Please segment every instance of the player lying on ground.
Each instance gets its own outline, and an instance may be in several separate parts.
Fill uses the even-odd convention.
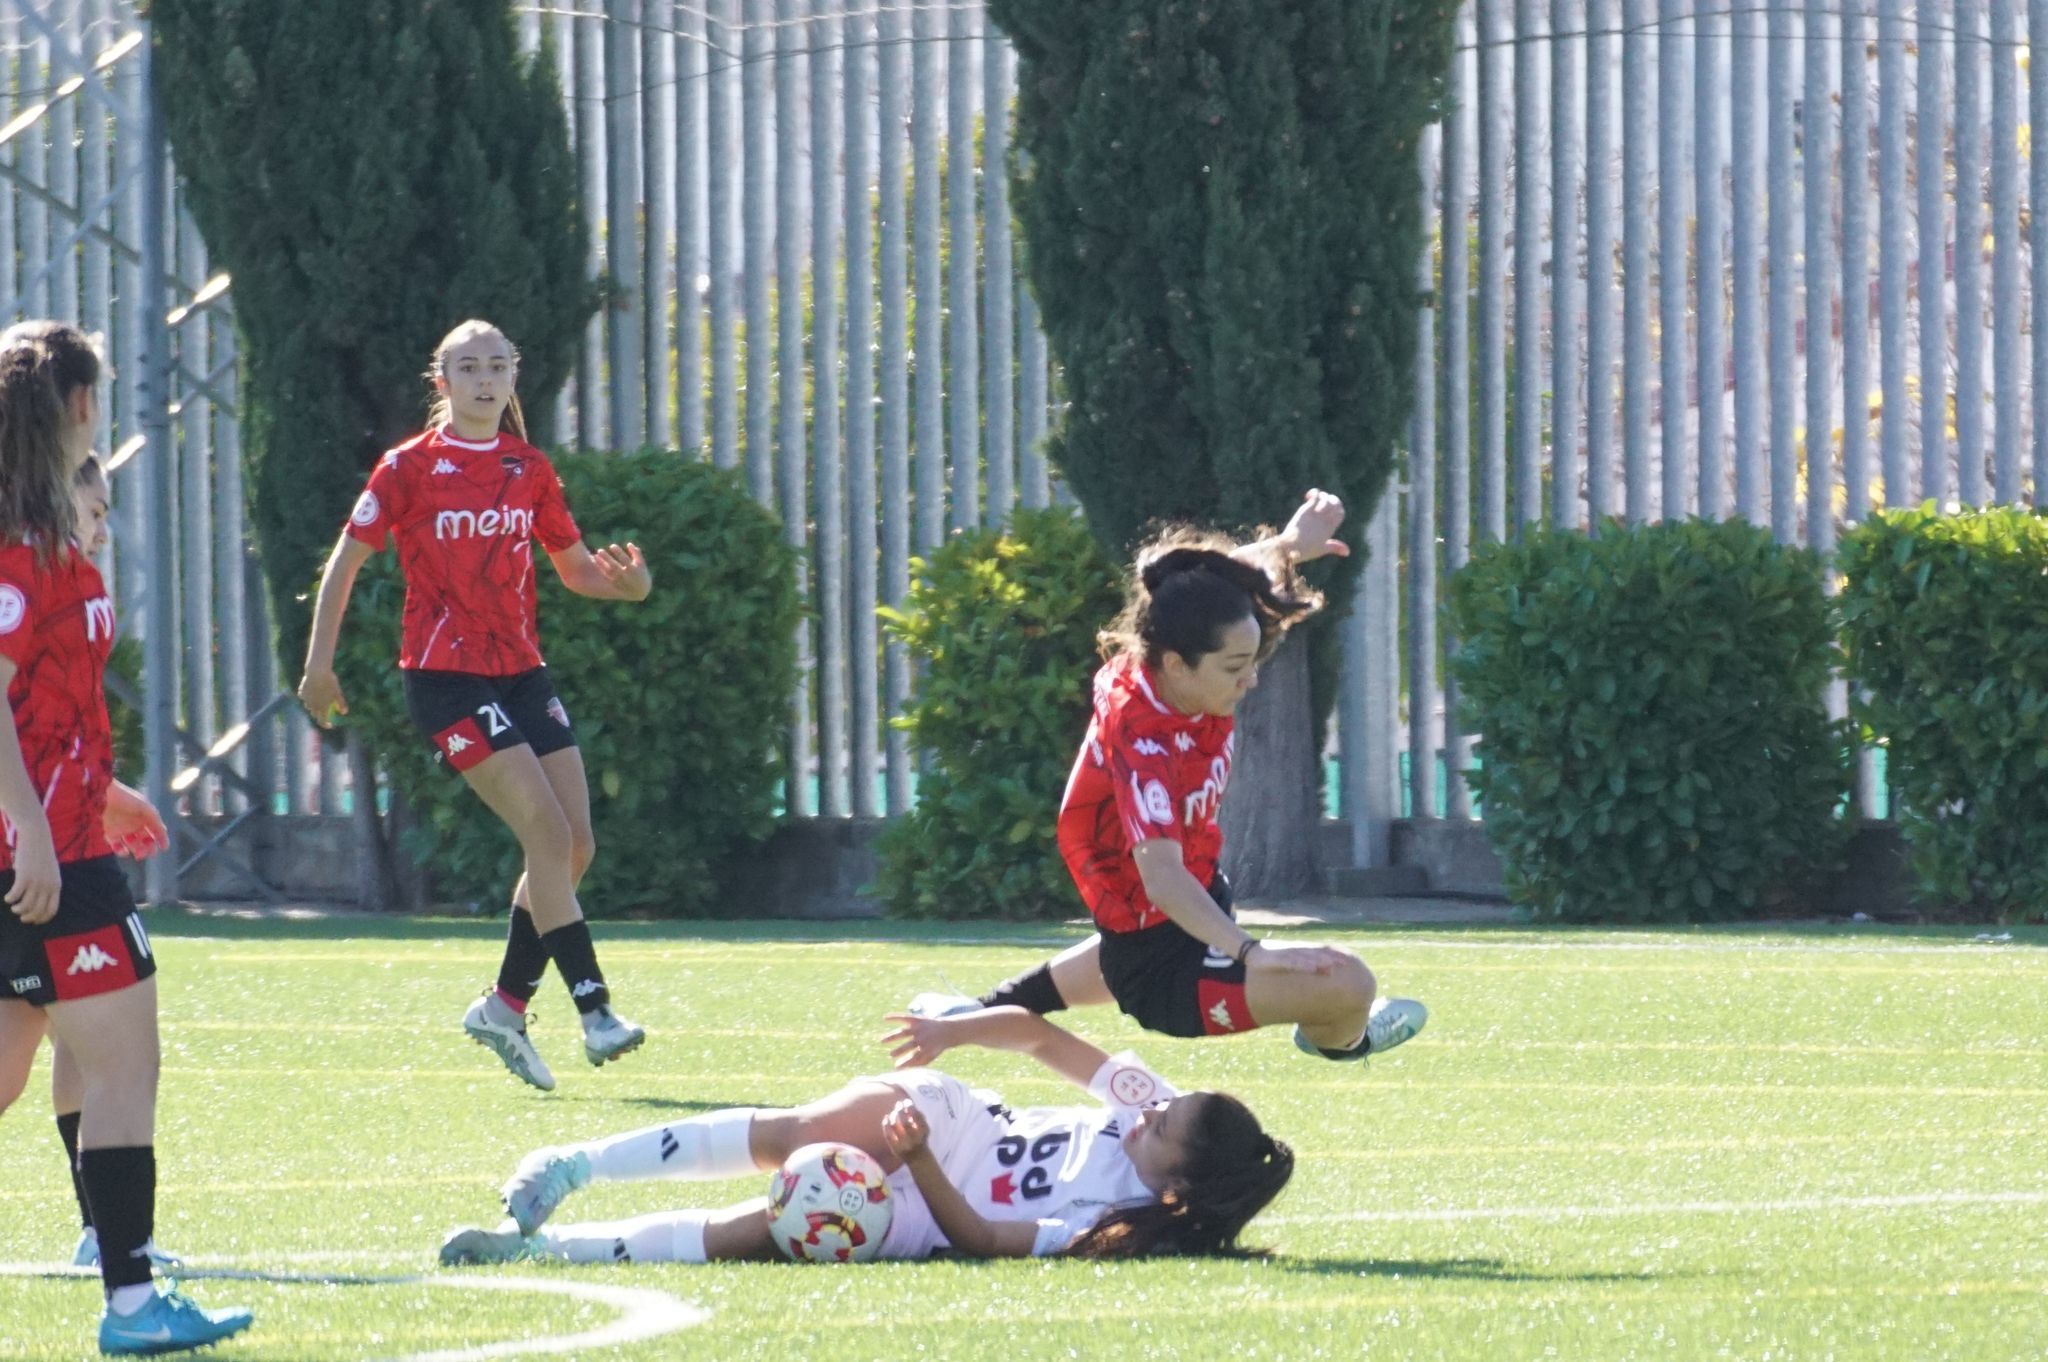
[[[881,1160],[898,1203],[880,1257],[917,1260],[943,1251],[977,1258],[1065,1254],[1100,1257],[1232,1253],[1244,1226],[1288,1183],[1294,1156],[1234,1097],[1209,1091],[1181,1094],[1130,1055],[1113,1056],[1023,1009],[1002,1007],[947,1019],[891,1018],[895,1073],[860,1079],[807,1106],[784,1110],[739,1108],[527,1156],[503,1191],[513,1221],[497,1230],[459,1229],[444,1242],[441,1259],[449,1264],[545,1257],[581,1262],[753,1260],[774,1257],[765,1196],[717,1210],[668,1211],[621,1221],[551,1226],[545,1222],[569,1194],[595,1180],[723,1180],[776,1168],[798,1147],[825,1140],[853,1145]],[[1098,1105],[1011,1109],[999,1097],[925,1065],[961,1044],[1026,1053],[1086,1090]]]
[[[1251,936],[1234,918],[1228,882],[1219,871],[1223,838],[1218,817],[1234,754],[1234,711],[1257,683],[1259,667],[1292,626],[1321,609],[1322,598],[1298,579],[1297,564],[1349,549],[1334,537],[1345,513],[1338,497],[1311,489],[1281,534],[1241,546],[1217,534],[1174,529],[1144,547],[1136,558],[1125,612],[1100,638],[1106,662],[1095,675],[1093,714],[1063,796],[1057,826],[1058,847],[1098,927],[1098,935],[975,1000],[928,993],[911,1002],[914,1015],[944,1015],[982,1006],[1018,1005],[1038,1014],[1113,1001],[1148,1030],[1190,1038],[1293,1023],[1298,1047],[1332,1060],[1361,1059],[1409,1040],[1426,1022],[1426,1009],[1410,999],[1376,999],[1376,979],[1358,955],[1336,947],[1268,944]]]

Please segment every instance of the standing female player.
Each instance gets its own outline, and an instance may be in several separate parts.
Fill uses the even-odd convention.
[[[615,1137],[529,1155],[504,1190],[513,1223],[497,1230],[459,1229],[444,1242],[442,1260],[450,1264],[548,1256],[578,1262],[706,1261],[775,1256],[764,1197],[716,1211],[677,1210],[624,1221],[541,1228],[566,1195],[594,1180],[721,1180],[779,1167],[796,1148],[821,1140],[851,1144],[876,1157],[888,1173],[896,1209],[879,1256],[917,1260],[941,1251],[968,1257],[1205,1255],[1233,1253],[1243,1227],[1283,1189],[1293,1169],[1293,1151],[1267,1134],[1241,1101],[1219,1092],[1179,1093],[1130,1054],[1113,1057],[1021,1008],[1003,1007],[949,1019],[892,1018],[896,1073],[856,1080],[817,1102],[790,1110],[731,1109]],[[998,1097],[924,1065],[964,1043],[1025,1053],[1085,1089],[1097,1105],[1013,1110]]]
[[[204,1311],[177,1291],[156,1291],[147,1246],[153,1236],[156,1177],[154,1118],[159,1063],[155,971],[150,942],[113,852],[166,845],[163,822],[142,796],[112,780],[112,737],[103,694],[103,671],[113,643],[113,608],[100,575],[79,547],[72,483],[89,453],[98,415],[99,356],[87,337],[67,324],[34,320],[0,332],[0,677],[9,701],[0,711],[0,807],[5,832],[0,861],[0,1035],[29,1032],[31,1048],[44,1026],[74,1066],[80,1101],[77,1172],[97,1235],[107,1302],[99,1324],[98,1347],[111,1354],[161,1353],[206,1345],[249,1327],[248,1310]]]
[[[51,1078],[52,1105],[82,1228],[72,1261],[76,1267],[99,1267],[98,1241],[86,1192],[78,1171],[78,1134],[83,1098],[82,1083],[76,1062],[65,1047],[53,1043]],[[48,1027],[43,1012],[17,1000],[0,1001],[0,1115],[24,1093],[36,1050]],[[87,457],[73,481],[78,543],[87,557],[97,561],[108,540],[107,523],[110,491],[104,468],[96,457]],[[153,810],[147,821],[124,836],[109,835],[110,844],[115,854],[140,858],[168,848],[168,832]],[[150,1244],[145,1247],[159,1269],[176,1265],[176,1258]]]
[[[1322,598],[1299,581],[1296,564],[1349,549],[1334,537],[1345,511],[1338,497],[1312,489],[1281,534],[1240,547],[1221,536],[1174,530],[1139,551],[1126,611],[1102,638],[1106,660],[1094,679],[1094,713],[1064,794],[1057,826],[1060,851],[1099,929],[1096,936],[975,1000],[927,993],[912,1001],[912,1013],[931,1016],[1011,1003],[1039,1013],[1113,1001],[1148,1030],[1192,1038],[1292,1022],[1298,1047],[1333,1060],[1361,1059],[1409,1040],[1426,1022],[1426,1008],[1410,999],[1377,999],[1374,975],[1356,955],[1341,948],[1269,944],[1252,937],[1233,917],[1228,883],[1217,869],[1223,845],[1218,815],[1234,755],[1233,712],[1257,682],[1258,668],[1291,626],[1319,610]]]
[[[516,393],[518,353],[496,326],[472,319],[456,327],[437,346],[429,376],[437,395],[427,431],[382,456],[323,570],[299,698],[323,728],[348,709],[332,665],[338,634],[353,582],[363,563],[394,535],[406,584],[400,665],[409,714],[436,749],[516,835],[524,855],[524,870],[513,891],[510,930],[497,984],[467,1009],[464,1028],[531,1086],[551,1091],[555,1080],[527,1037],[524,1012],[552,958],[581,1016],[586,1059],[598,1066],[640,1046],[646,1032],[615,1014],[575,890],[595,852],[585,771],[569,717],[538,651],[532,541],[539,540],[567,588],[584,596],[638,602],[651,591],[651,577],[637,545],[586,549],[549,460],[528,442]]]

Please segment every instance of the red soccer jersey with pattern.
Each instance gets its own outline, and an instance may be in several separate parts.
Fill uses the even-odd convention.
[[[1181,713],[1161,698],[1155,679],[1137,658],[1121,656],[1099,668],[1094,680],[1093,715],[1062,800],[1058,824],[1059,849],[1101,931],[1121,933],[1152,927],[1168,919],[1147,897],[1133,854],[1138,842],[1165,837],[1180,844],[1184,864],[1204,886],[1213,880],[1223,845],[1217,815],[1235,751],[1232,718]]]
[[[26,769],[45,808],[60,864],[107,855],[111,851],[104,830],[106,800],[113,773],[113,746],[103,687],[104,669],[114,641],[114,610],[101,575],[88,557],[72,548],[38,562],[34,547],[19,543],[0,547],[0,652],[16,666],[7,693]],[[0,868],[12,868],[18,830],[1,815]]]
[[[580,533],[568,509],[557,474],[544,454],[507,432],[488,442],[464,441],[437,428],[383,454],[354,508],[345,532],[376,550],[394,535],[406,586],[399,667],[507,677],[540,666],[532,542],[554,553],[580,542]]]

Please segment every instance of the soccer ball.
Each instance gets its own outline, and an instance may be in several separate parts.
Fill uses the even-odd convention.
[[[894,1200],[881,1165],[868,1153],[844,1143],[820,1142],[798,1148],[772,1176],[768,1212],[771,1235],[778,1248],[794,1261],[857,1262],[876,1258],[893,1217]]]

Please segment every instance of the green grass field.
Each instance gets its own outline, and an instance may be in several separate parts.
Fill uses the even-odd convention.
[[[433,1251],[449,1226],[496,1220],[495,1188],[527,1148],[729,1105],[792,1103],[883,1066],[880,1014],[922,988],[990,983],[1074,935],[1012,926],[630,925],[601,928],[604,958],[624,1011],[651,1028],[647,1048],[600,1073],[581,1063],[569,1003],[551,977],[534,1034],[563,1081],[552,1097],[523,1090],[458,1029],[461,1008],[495,970],[497,923],[238,922],[156,913],[164,1030],[159,1239],[203,1268],[261,1275],[192,1283],[204,1303],[252,1305],[258,1324],[218,1357],[285,1359],[506,1356],[506,1342],[581,1358],[881,1358],[1926,1359],[2039,1358],[2048,1344],[2048,931],[1980,945],[1969,931],[1317,931],[1361,950],[1389,990],[1425,998],[1434,1016],[1422,1038],[1363,1069],[1308,1060],[1278,1031],[1201,1044],[1150,1037],[1103,1010],[1079,1014],[1078,1029],[1110,1050],[1131,1046],[1180,1084],[1234,1090],[1300,1153],[1294,1184],[1252,1231],[1268,1260],[1097,1265],[1058,1261],[809,1267],[762,1265],[436,1270]],[[76,1227],[48,1105],[45,1060],[0,1140],[0,1358],[73,1359],[89,1353],[96,1284],[34,1269],[69,1258]],[[754,1194],[743,1184],[601,1186],[572,1199],[567,1216],[601,1218]],[[1071,1090],[1010,1056],[956,1051],[943,1067],[1025,1104],[1066,1101]],[[621,1346],[545,1342],[664,1310],[681,1331]]]

